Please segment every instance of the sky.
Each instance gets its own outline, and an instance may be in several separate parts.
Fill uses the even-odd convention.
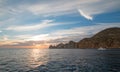
[[[49,45],[53,45],[63,42],[61,43],[66,43],[71,40],[77,42],[84,38],[93,36],[93,35],[102,30],[107,28],[114,27],[120,27],[120,9],[119,4],[120,6],[120,0],[0,0],[0,48],[48,48]]]

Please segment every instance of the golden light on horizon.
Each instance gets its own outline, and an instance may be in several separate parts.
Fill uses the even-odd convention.
[[[37,35],[33,36],[26,40],[31,41],[45,41],[49,39],[48,35],[49,37],[49,34],[40,34],[42,35]]]
[[[48,48],[49,44],[35,44],[34,42],[33,47],[36,48]]]

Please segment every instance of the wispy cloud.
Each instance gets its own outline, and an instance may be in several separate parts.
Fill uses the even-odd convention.
[[[77,7],[78,9],[80,5],[81,6],[83,4],[87,3],[91,3],[95,1],[96,3],[96,0],[90,1],[77,0],[71,1],[73,0],[68,1],[70,0],[55,1],[54,0],[51,2],[46,2],[41,4],[39,3],[35,4],[28,6],[30,5],[25,5],[24,8],[29,11],[36,15],[54,16],[67,14],[76,13]]]
[[[27,39],[28,41],[32,41],[30,40],[35,41],[39,41],[44,40],[48,40],[48,38],[49,34],[42,34],[38,35],[35,35]]]
[[[120,23],[101,23],[97,24],[89,26],[77,27],[65,30],[59,30],[52,34],[59,35],[68,35],[72,34],[73,35],[78,35],[76,34],[80,35],[93,34],[94,34],[100,31],[101,30],[106,29],[104,28],[116,27],[120,27]]]
[[[62,37],[57,39],[61,39],[62,42],[64,37],[64,40],[68,41],[71,40],[78,41],[83,38],[88,37],[90,37],[100,31],[107,28],[114,27],[120,27],[120,23],[101,23],[94,25],[90,26],[78,27],[73,28],[65,30],[59,30],[51,34],[51,35],[55,35],[57,38],[57,36]]]
[[[4,35],[3,38],[4,41],[8,40],[8,36],[6,35]]]
[[[13,47],[15,46],[16,48],[17,46],[21,47],[25,46],[28,47],[36,45],[45,45],[45,47],[47,47],[51,44],[56,44],[61,42],[65,43],[71,40],[76,41],[78,41],[86,37],[90,37],[102,30],[107,28],[114,27],[120,27],[120,23],[100,23],[95,25],[89,26],[80,27],[76,27],[69,29],[55,31],[51,33],[47,34],[31,35],[23,35],[15,36],[21,39],[23,38],[25,40],[20,42],[18,41],[20,40],[16,41],[9,42],[7,41],[2,43],[2,41],[0,45],[3,47],[4,47],[4,45],[8,47],[8,46]]]
[[[14,4],[17,6],[12,6],[12,3],[11,6],[10,7],[5,6],[3,7],[7,7],[2,9],[0,10],[5,10],[7,8],[7,11],[4,11],[12,14],[16,13],[14,14],[18,13],[19,14],[21,12],[30,12],[36,15],[49,15],[47,16],[56,15],[66,14],[73,13],[77,13],[75,12],[79,9],[81,10],[86,14],[91,16],[92,15],[98,14],[106,12],[113,11],[117,9],[119,9],[119,4],[120,4],[119,0],[114,0],[116,1],[110,0],[86,0],[88,1],[84,0],[86,1],[82,0],[63,0],[57,1],[53,0],[50,2],[49,0],[41,1],[35,1],[34,2],[35,3],[30,3],[34,0],[32,0],[28,2],[21,2],[24,3],[25,4],[20,4],[22,3],[18,1],[20,3]],[[12,2],[12,0],[10,1]]]
[[[92,16],[89,15],[83,12],[82,10],[78,9],[78,11],[79,11],[81,16],[85,17],[86,19],[91,20],[93,19]]]
[[[30,25],[26,25],[22,26],[24,25],[20,26],[22,25],[10,26],[5,29],[7,30],[20,31],[26,31],[37,30],[49,27],[61,25],[68,25],[78,23],[81,21],[69,22],[54,22],[54,20],[43,20],[42,22],[35,24]]]
[[[120,27],[120,23],[101,23],[94,25],[90,26],[78,27],[76,27],[69,29],[58,30],[51,33],[45,34],[32,35],[28,34],[30,35],[20,35],[16,36],[17,38],[26,40],[27,41],[43,41],[41,40],[45,41],[54,40],[58,40],[59,39],[60,40],[61,38],[61,41],[65,40],[66,41],[73,40],[77,40],[77,41],[83,38],[88,37],[89,37],[104,29],[112,27]]]
[[[25,26],[27,25],[23,26],[11,26],[5,29],[8,30],[21,31],[27,31],[36,30],[48,27],[56,25],[54,24],[50,24],[54,21],[52,20],[45,20],[40,23],[35,25],[29,25]]]
[[[24,38],[24,41],[35,41],[48,40],[48,38],[49,34],[42,34],[34,35],[30,34],[27,34],[23,35],[19,35],[15,36],[15,38],[23,40]]]

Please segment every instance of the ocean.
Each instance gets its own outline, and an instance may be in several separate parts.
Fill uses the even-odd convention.
[[[89,49],[19,49],[1,48],[0,51],[0,72],[120,72],[120,49],[109,49],[105,50]]]

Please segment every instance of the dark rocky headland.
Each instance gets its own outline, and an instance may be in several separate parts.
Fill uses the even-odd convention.
[[[61,43],[57,45],[54,46],[52,45],[49,46],[50,49],[66,49],[70,48],[68,49],[73,48],[101,48],[99,47],[108,48],[120,48],[120,28],[116,27],[112,28],[108,28],[104,30],[101,31],[90,38],[85,38],[79,41],[80,42],[69,41],[69,42],[65,44]]]

